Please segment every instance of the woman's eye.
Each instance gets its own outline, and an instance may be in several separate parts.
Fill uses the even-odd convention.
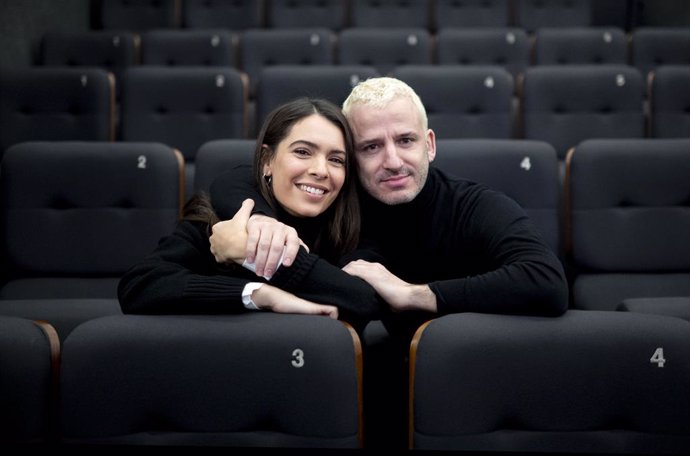
[[[305,149],[295,149],[294,152],[295,154],[300,155],[308,155],[309,153],[309,151]]]
[[[335,163],[340,165],[344,165],[346,160],[338,157],[334,157],[330,159],[332,160],[331,161]]]

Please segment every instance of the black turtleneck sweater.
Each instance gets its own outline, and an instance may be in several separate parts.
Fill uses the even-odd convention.
[[[349,259],[361,258],[382,263],[394,274],[409,283],[428,284],[437,299],[438,314],[471,312],[557,316],[566,311],[568,291],[567,283],[561,262],[542,239],[522,208],[513,200],[504,194],[477,183],[450,176],[432,166],[425,184],[419,195],[412,202],[396,205],[386,205],[367,195],[362,197],[362,249],[349,255]]]
[[[123,312],[145,314],[225,314],[245,311],[241,298],[242,290],[248,282],[266,281],[238,265],[218,265],[210,251],[208,224],[182,220],[171,234],[161,239],[153,252],[129,269],[120,280],[118,294]],[[317,303],[334,305],[339,308],[341,318],[358,325],[379,315],[380,302],[373,288],[361,279],[349,275],[320,257],[301,248],[291,267],[280,267],[270,280],[270,284],[303,298]],[[235,193],[236,175],[243,176],[241,189],[248,190],[258,205],[269,207],[252,184],[249,172],[245,169],[240,172],[232,171],[218,178],[210,190],[213,205],[222,219],[230,219],[239,208],[246,195]],[[311,247],[325,224],[320,218],[296,218],[282,212],[277,215],[280,220],[296,229],[304,242]]]

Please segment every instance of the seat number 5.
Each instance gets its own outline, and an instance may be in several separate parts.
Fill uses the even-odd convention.
[[[305,362],[304,359],[304,353],[302,349],[297,348],[293,350],[292,355],[292,359],[291,363],[293,367],[298,368],[299,368],[303,367]]]
[[[663,368],[666,361],[664,357],[663,347],[658,347],[654,352],[651,358],[650,359],[650,363],[656,363],[659,368]]]

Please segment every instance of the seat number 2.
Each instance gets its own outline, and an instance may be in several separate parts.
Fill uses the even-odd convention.
[[[292,358],[291,362],[292,366],[296,368],[300,368],[304,366],[305,361],[304,360],[304,353],[302,349],[297,348],[293,350],[292,354]]]
[[[658,347],[654,352],[651,358],[650,359],[650,363],[657,364],[658,368],[663,368],[666,361],[664,357],[663,347]]]

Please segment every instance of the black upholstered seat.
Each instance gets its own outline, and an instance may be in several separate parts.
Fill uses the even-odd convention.
[[[447,315],[433,320],[417,332],[410,351],[411,448],[430,450],[453,450],[488,452],[607,454],[626,453],[660,454],[685,452],[690,444],[690,339],[690,323],[679,318],[624,312],[571,310],[557,318],[478,314],[470,313]]]
[[[573,296],[572,307],[589,310],[615,310],[624,300],[634,298],[660,298],[690,296],[690,238],[686,235],[690,229],[690,212],[688,208],[690,193],[690,139],[658,139],[614,140],[587,140],[572,151],[567,159],[566,188],[568,213],[568,246],[576,274],[572,288]]]
[[[95,443],[148,445],[252,447],[357,448],[361,445],[361,350],[357,333],[339,321],[320,316],[258,312],[229,316],[113,316],[90,321],[75,329],[64,343],[61,367],[61,419],[63,440],[68,443]]]

